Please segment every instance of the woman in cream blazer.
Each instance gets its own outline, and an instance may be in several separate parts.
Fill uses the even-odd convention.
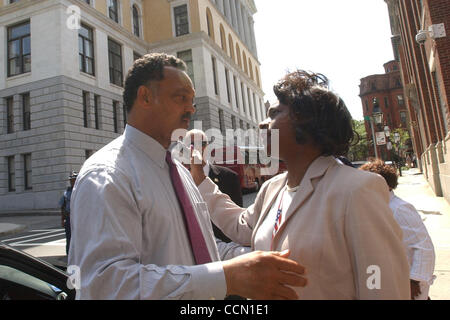
[[[279,156],[287,165],[287,172],[276,176],[264,184],[258,194],[254,204],[247,209],[239,207],[196,167],[191,168],[191,172],[208,207],[213,221],[232,240],[243,245],[249,245],[255,250],[290,250],[290,257],[306,267],[307,287],[294,288],[300,299],[409,299],[409,267],[402,241],[402,233],[389,208],[389,190],[384,180],[380,176],[345,166],[334,157],[346,154],[353,137],[351,117],[342,99],[327,89],[327,80],[323,75],[297,71],[286,75],[273,89],[280,103],[269,108],[267,119],[260,124],[260,129],[267,129],[268,137],[266,147],[269,154],[272,150],[271,135],[277,129],[279,137]]]

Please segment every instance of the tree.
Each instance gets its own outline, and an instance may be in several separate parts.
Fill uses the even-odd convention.
[[[355,133],[355,137],[354,142],[351,146],[348,155],[349,160],[354,161],[361,160],[365,160],[368,158],[369,150],[370,143],[367,139],[367,134],[365,126],[364,120],[352,120]]]

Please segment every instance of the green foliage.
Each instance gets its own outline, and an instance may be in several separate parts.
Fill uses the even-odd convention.
[[[365,126],[364,120],[352,120],[354,130],[356,133],[355,141],[350,148],[348,155],[349,160],[353,161],[362,160],[366,160],[368,156],[368,152],[369,148],[372,144],[367,140],[367,134]]]

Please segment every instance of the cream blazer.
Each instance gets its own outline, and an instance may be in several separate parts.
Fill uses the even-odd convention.
[[[409,266],[402,240],[402,232],[389,207],[389,192],[387,184],[381,176],[349,167],[337,162],[333,157],[318,157],[309,167],[291,204],[286,213],[285,219],[273,241],[274,250],[281,251],[289,248],[291,253],[290,257],[306,267],[308,282],[306,287],[295,289],[301,299],[410,299],[409,274]],[[287,184],[287,172],[276,176],[264,183],[256,198],[255,203],[246,209],[235,205],[227,195],[221,193],[215,184],[208,178],[198,187],[208,207],[212,220],[231,239],[235,242],[255,248],[255,237],[262,222],[266,217],[281,189]]]

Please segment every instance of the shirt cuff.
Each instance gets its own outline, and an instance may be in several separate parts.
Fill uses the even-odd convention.
[[[201,265],[197,265],[192,267],[192,277],[193,283],[200,283],[202,288],[199,292],[199,296],[196,297],[196,299],[203,300],[207,300],[224,299],[226,295],[227,291],[226,281],[224,272],[222,262],[219,261]]]

